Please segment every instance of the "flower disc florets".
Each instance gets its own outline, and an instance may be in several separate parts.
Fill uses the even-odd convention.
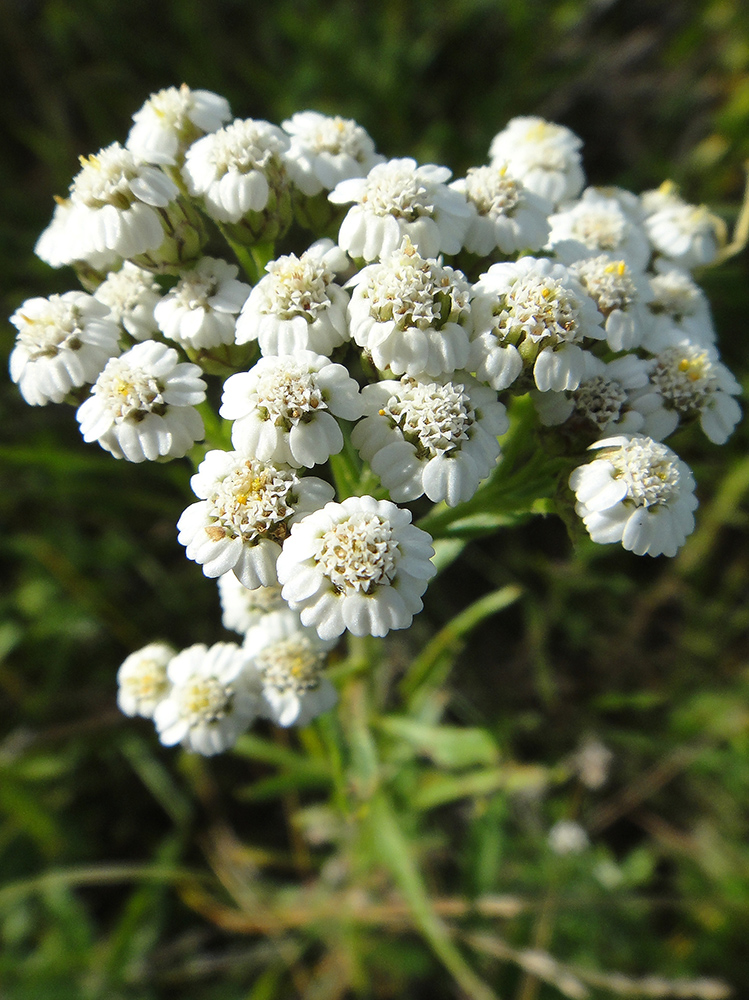
[[[125,659],[118,671],[118,707],[129,716],[139,715],[148,718],[152,717],[156,707],[168,694],[171,684],[167,676],[167,666],[177,652],[168,643],[154,642],[131,654]]]
[[[389,369],[396,375],[406,373],[415,377],[425,374],[432,376],[466,367],[468,352],[468,326],[470,322],[470,286],[462,274],[436,260],[425,259],[407,239],[400,248],[376,264],[366,267],[353,279],[356,283],[349,308],[351,335],[357,344],[369,352],[375,365],[382,371]]]
[[[337,454],[343,446],[343,436],[336,418],[355,420],[362,414],[358,385],[344,366],[332,363],[327,357],[300,350],[297,354],[262,358],[250,372],[235,374],[226,381],[220,415],[235,421],[232,430],[232,441],[236,449],[266,461],[310,468],[325,461],[332,454]]]
[[[596,303],[605,320],[606,338],[613,351],[629,350],[638,346],[649,331],[649,315],[643,306],[650,298],[647,280],[639,272],[635,272],[624,260],[616,260],[604,255],[578,261],[570,267],[570,271],[581,283],[586,291]]]
[[[127,333],[136,340],[141,341],[152,338],[158,329],[154,314],[154,310],[161,297],[161,290],[152,273],[126,261],[120,270],[111,272],[94,293],[95,298],[109,307],[111,318],[120,324]]]
[[[176,164],[191,143],[206,133],[214,132],[231,118],[228,100],[214,93],[203,90],[192,90],[183,83],[179,88],[169,87],[151,95],[140,110],[133,115],[134,122],[127,139],[127,147],[145,162],[172,165]]]
[[[477,284],[473,307],[475,338],[472,344],[469,366],[481,380],[486,381],[498,390],[508,388],[525,367],[532,369],[536,386],[543,391],[577,388],[585,372],[585,354],[579,345],[587,338],[598,340],[606,337],[601,325],[602,318],[594,302],[565,267],[547,260],[525,257],[515,263],[493,265]]]
[[[338,699],[336,690],[323,674],[328,652],[336,640],[322,641],[315,631],[302,625],[297,614],[287,609],[266,616],[258,625],[249,630],[245,638],[245,648],[251,657],[250,664],[258,673],[263,689],[263,713],[282,726],[305,725],[313,718],[332,707]]]
[[[715,259],[724,240],[722,223],[704,206],[691,205],[672,195],[662,207],[647,218],[645,224],[648,235],[656,251],[679,267],[690,269],[711,263]]]
[[[388,502],[366,497],[350,497],[342,503],[331,503],[294,525],[278,562],[278,572],[284,598],[293,609],[300,611],[302,623],[316,628],[321,639],[333,639],[347,629],[357,635],[384,635],[392,628],[406,628],[422,606],[421,596],[435,571],[430,560],[433,553],[430,536],[411,524],[411,513]]]
[[[340,181],[350,178],[365,176],[374,165],[385,159],[376,153],[373,141],[365,129],[352,120],[339,117],[329,117],[314,111],[296,112],[291,119],[282,122],[282,127],[291,137],[291,144],[287,156],[287,163],[290,176],[299,189],[307,196],[313,196],[324,190],[332,190]]]
[[[508,424],[504,406],[497,400],[495,392],[464,373],[435,382],[420,382],[407,376],[397,381],[385,381],[363,388],[365,417],[353,430],[352,441],[397,502],[411,501],[425,494],[433,501],[445,500],[451,506],[469,499],[494,466],[500,451],[496,436],[507,431]]]
[[[542,423],[548,426],[564,424],[567,431],[590,440],[591,436],[600,437],[615,431],[633,433],[641,431],[646,418],[659,410],[659,403],[652,390],[641,392],[649,384],[648,363],[628,353],[607,364],[590,354],[586,357],[586,375],[575,390],[564,392],[533,392],[532,396]]]
[[[92,394],[78,409],[77,416],[84,439],[88,442],[96,440],[116,457],[138,462],[165,457],[182,457],[204,433],[202,419],[194,407],[205,399],[205,386],[199,366],[178,362],[177,351],[155,341],[147,341],[137,345],[119,358],[111,359],[93,386]]]
[[[513,254],[521,250],[538,250],[546,244],[550,230],[547,217],[551,209],[551,203],[525,188],[521,181],[510,175],[506,163],[469,168],[466,178],[452,183],[449,187],[464,194],[467,198],[471,214],[464,240],[465,250],[484,256],[498,248],[504,254]]]
[[[448,168],[431,165],[418,166],[414,159],[404,158],[389,161],[373,166],[366,178],[341,181],[328,197],[335,204],[356,203],[346,216],[341,226],[338,242],[351,256],[373,261],[393,252],[406,236],[424,257],[435,257],[442,252],[454,254],[461,249],[470,210],[463,195],[445,185],[451,174]]]
[[[570,485],[577,497],[576,511],[583,520],[592,539],[601,543],[621,541],[624,548],[640,554],[673,556],[694,527],[693,511],[698,504],[694,494],[694,480],[690,470],[669,447],[644,436],[637,435],[607,438],[591,446],[600,452],[592,463],[577,468],[570,476]]]
[[[262,355],[292,354],[301,349],[327,355],[350,338],[347,317],[348,295],[336,281],[336,271],[348,265],[346,255],[329,240],[320,240],[299,257],[293,254],[280,257],[266,266],[267,273],[253,289],[237,321],[236,340],[239,345],[257,339]]]
[[[651,256],[651,246],[638,218],[627,210],[622,199],[608,194],[605,189],[588,188],[578,202],[563,209],[549,218],[551,229],[548,246],[564,263],[569,264],[581,259],[603,253],[625,260],[633,269],[644,270]]]
[[[187,348],[206,349],[234,342],[236,318],[250,292],[250,286],[237,278],[239,268],[220,259],[205,257],[192,269],[183,273],[176,286],[161,299],[155,310],[155,316],[163,335]]]
[[[247,669],[247,652],[233,643],[218,643],[208,649],[203,643],[192,646],[176,655],[169,663],[167,674],[172,686],[167,697],[156,706],[154,718],[161,742],[168,746],[180,743],[188,749],[206,755],[213,755],[231,747],[257,716],[260,705],[260,688],[255,672]]]
[[[583,142],[570,129],[537,117],[528,116],[513,118],[503,130],[493,138],[490,149],[490,156],[493,162],[506,163],[514,175],[521,178],[528,189],[555,204],[576,197],[582,189],[584,182],[580,150]]]
[[[233,572],[228,572],[219,577],[217,582],[222,613],[222,622],[225,628],[244,635],[252,627],[257,624],[269,613],[287,608],[281,596],[281,589],[278,584],[249,590],[237,578]]]
[[[687,342],[699,346],[712,346],[717,339],[706,296],[688,273],[678,268],[669,267],[652,276],[650,282],[649,308],[651,319],[649,333],[642,346],[652,353]]]
[[[716,444],[722,444],[727,440],[741,415],[740,407],[732,396],[741,392],[741,387],[726,367],[720,363],[709,349],[685,344],[680,346],[668,348],[653,359],[650,381],[662,399],[665,408],[674,411],[681,417],[699,416],[702,429],[708,438]]]
[[[255,232],[257,238],[273,238],[291,222],[288,183],[283,157],[290,141],[282,130],[265,121],[248,119],[234,121],[229,125],[198,140],[188,149],[182,172],[190,194],[202,197],[206,213],[219,222],[238,223],[244,219]],[[259,213],[265,213],[265,219],[258,218]]]
[[[12,380],[17,383],[26,402],[32,405],[43,405],[49,402],[61,402],[70,391],[96,379],[108,360],[119,353],[119,327],[110,317],[108,308],[84,292],[69,292],[65,294],[27,300],[9,319],[18,331],[15,346],[10,356],[9,367]]]
[[[123,258],[135,258],[158,250],[172,232],[173,224],[164,219],[157,209],[165,209],[177,200],[178,190],[172,180],[156,167],[145,164],[116,142],[95,154],[81,159],[82,169],[73,180],[70,190],[70,210],[64,215],[64,225],[58,237],[68,243],[63,263],[71,263],[107,252],[113,253]]]
[[[301,480],[293,470],[275,466],[236,452],[209,451],[191,482],[193,490],[203,501],[186,508],[178,522],[179,542],[187,547],[186,555],[201,564],[206,576],[217,577],[231,570],[249,590],[277,583],[275,564],[283,543],[289,534],[291,522],[331,500],[334,490],[326,483],[311,476]]]

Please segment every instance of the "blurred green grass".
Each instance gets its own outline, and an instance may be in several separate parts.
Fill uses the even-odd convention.
[[[543,913],[554,910],[552,953],[578,965],[671,976],[720,976],[741,993],[749,984],[745,930],[749,913],[749,709],[748,431],[744,425],[721,450],[684,431],[673,445],[696,469],[701,504],[698,529],[676,561],[639,559],[582,541],[573,549],[559,520],[539,518],[468,548],[430,590],[426,610],[409,634],[389,643],[382,690],[441,625],[491,589],[521,587],[523,598],[458,642],[448,642],[433,669],[448,678],[448,721],[477,733],[471,769],[443,775],[416,738],[405,758],[398,700],[383,703],[373,729],[391,792],[437,897],[516,893],[530,905],[500,925],[511,946],[520,950],[544,939]],[[174,525],[188,494],[188,466],[128,467],[81,443],[71,411],[29,408],[5,381],[0,387],[0,493],[2,588],[0,595],[0,996],[9,1000],[182,997],[195,1000],[342,995],[325,956],[342,965],[355,953],[360,963],[356,996],[419,998],[455,995],[416,934],[358,927],[332,945],[333,932],[255,936],[221,924],[206,857],[228,864],[227,829],[238,830],[250,860],[282,884],[297,864],[273,788],[298,788],[308,810],[316,801],[314,774],[263,744],[217,762],[194,762],[159,746],[149,726],[122,719],[115,706],[115,668],[130,650],[161,635],[179,646],[222,639],[216,592],[177,546]],[[714,205],[730,222],[742,193],[742,163],[749,155],[749,11],[737,0],[567,2],[478,0],[354,2],[255,2],[2,0],[0,222],[4,315],[28,297],[72,288],[72,275],[52,271],[32,256],[32,246],[76,168],[78,156],[126,135],[131,114],[153,90],[183,81],[226,94],[236,114],[278,120],[307,107],[358,118],[385,153],[449,164],[457,174],[484,159],[492,137],[513,114],[538,113],[569,125],[583,137],[590,181],[642,189],[673,176],[689,198]],[[747,385],[747,256],[702,277],[712,301],[726,362]],[[615,753],[611,784],[594,795],[564,777],[545,783],[589,732]],[[594,836],[590,853],[559,859],[544,847],[551,822],[577,815]],[[517,968],[483,959],[482,971],[502,995],[531,996]],[[3,358],[11,351],[13,330],[1,325]],[[361,881],[377,890],[377,862]],[[560,995],[542,984],[539,997]]]

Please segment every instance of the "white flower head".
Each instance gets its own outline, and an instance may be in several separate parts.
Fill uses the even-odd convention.
[[[205,382],[200,378],[201,370],[197,365],[179,362],[177,351],[155,341],[146,341],[136,345],[120,357],[109,361],[94,385],[91,396],[78,408],[77,417],[85,442],[96,441],[117,458],[124,458],[132,462],[183,457],[204,432],[203,422],[195,406],[205,400]]]
[[[235,121],[221,129],[198,140],[188,149],[182,171],[190,195],[202,197],[205,210],[211,218],[224,223],[237,223],[250,213],[262,213],[284,195],[288,196],[286,171],[283,157],[289,145],[289,138],[281,129],[263,120],[246,119]]]
[[[432,377],[467,367],[470,325],[470,286],[462,273],[444,265],[439,260],[424,258],[407,238],[400,247],[383,258],[382,262],[365,267],[351,280],[356,283],[349,308],[351,336],[357,344],[369,353],[375,366],[382,371],[389,369],[396,375],[407,374],[417,378],[425,374]]]
[[[741,418],[741,409],[733,397],[741,392],[741,386],[727,368],[717,358],[714,350],[687,344],[664,349],[650,363],[650,380],[654,389],[673,418],[673,430],[680,420],[698,417],[704,434],[715,444],[724,444]]]
[[[348,260],[343,252],[328,240],[319,240],[299,257],[293,254],[280,257],[266,266],[267,273],[252,290],[237,321],[236,342],[242,344],[257,340],[263,355],[291,354],[302,349],[327,355],[350,338],[347,314],[349,295],[336,281],[336,272],[346,267]]]
[[[550,203],[528,189],[510,173],[507,164],[496,163],[488,166],[470,168],[465,178],[452,182],[450,187],[466,196],[471,213],[464,241],[465,250],[485,257],[498,249],[504,254],[511,255],[523,250],[540,250],[547,242],[550,230],[548,216],[552,207]]]
[[[9,368],[12,380],[17,383],[24,399],[31,405],[44,405],[49,402],[61,402],[71,390],[95,380],[109,359],[119,354],[119,327],[110,317],[108,308],[86,293],[72,291],[63,294],[27,299],[9,320],[18,330],[15,346],[10,355]]]
[[[298,614],[287,609],[267,615],[245,635],[244,648],[250,656],[250,664],[257,672],[262,683],[263,705],[261,712],[281,726],[305,725],[315,717],[333,707],[338,698],[336,690],[323,674],[328,652],[337,640],[322,641],[314,629],[305,628],[301,623]]]
[[[424,258],[435,258],[441,253],[455,254],[461,249],[470,211],[464,195],[446,186],[451,174],[448,168],[429,164],[420,166],[411,157],[386,161],[374,166],[365,178],[350,179],[340,182],[328,197],[335,204],[355,203],[344,219],[339,232],[338,244],[352,256],[374,261],[394,252],[406,236]]]
[[[455,373],[432,382],[404,376],[398,381],[386,381],[363,387],[365,416],[353,430],[352,442],[380,479],[395,502],[407,502],[425,495],[434,502],[445,500],[450,507],[470,499],[495,465],[500,453],[497,436],[506,432],[509,426],[504,406],[498,401],[495,391],[481,384],[466,373]]]
[[[275,464],[285,464],[296,468],[320,464],[342,449],[344,440],[337,418],[355,421],[361,414],[361,399],[358,385],[344,366],[332,363],[329,358],[305,350],[294,354],[263,358],[248,372],[234,374],[225,382],[220,415],[234,422],[232,429],[232,443],[238,451]]]
[[[687,203],[673,194],[665,205],[646,218],[645,227],[653,246],[657,252],[679,267],[690,270],[713,262],[725,240],[723,223],[704,206],[696,206]]]
[[[137,341],[151,339],[157,332],[158,328],[154,315],[154,310],[161,297],[161,289],[151,273],[126,260],[120,270],[109,273],[106,279],[99,285],[94,293],[95,298],[109,307],[111,318],[122,326],[125,331]]]
[[[71,217],[74,213],[74,206],[71,200],[55,196],[55,206],[51,221],[41,234],[34,248],[35,254],[53,268],[58,268],[73,263],[79,266],[84,263],[83,259],[77,259],[71,256],[71,249],[68,231]],[[85,264],[96,272],[106,272],[119,266],[121,262],[120,256],[109,249],[97,253],[91,250],[85,254]]]
[[[623,435],[603,439],[590,446],[599,452],[595,460],[574,470],[568,483],[577,496],[576,509],[593,541],[600,543],[621,542],[624,548],[637,554],[674,556],[694,528],[693,512],[698,503],[694,493],[695,483],[690,468],[667,446],[644,435]]]
[[[491,160],[507,164],[512,172],[528,189],[555,204],[577,197],[584,184],[580,150],[583,142],[573,132],[565,127],[534,116],[525,116],[512,119],[505,128],[493,138],[490,148]]]
[[[287,608],[281,596],[281,588],[277,583],[270,586],[261,587],[251,590],[245,587],[231,571],[219,577],[217,582],[222,613],[222,622],[225,628],[243,635],[269,613]]]
[[[390,502],[364,496],[348,498],[341,503],[331,503],[293,525],[278,561],[278,577],[284,598],[293,610],[299,610],[302,624],[315,628],[322,640],[334,639],[347,629],[355,635],[384,635],[391,629],[407,628],[422,606],[421,596],[435,571],[431,559],[433,552],[430,535],[411,524],[411,513]]]
[[[518,378],[525,368],[532,372],[536,387],[542,391],[576,389],[586,374],[586,353],[581,345],[587,340],[601,340],[606,336],[601,324],[603,319],[592,299],[564,266],[542,258],[523,257],[519,261],[492,265],[476,285],[473,303],[474,334],[468,368],[498,391],[507,388]]]
[[[614,433],[634,433],[642,430],[646,419],[659,405],[652,392],[637,392],[649,385],[649,363],[629,353],[607,364],[592,355],[587,355],[585,376],[576,389],[565,392],[531,392],[542,423],[548,426],[564,424],[570,432],[596,438]]]
[[[236,319],[250,291],[250,286],[237,278],[238,267],[223,260],[205,256],[189,271],[183,272],[176,286],[161,299],[155,310],[155,318],[164,336],[186,348],[196,349],[209,349],[218,345],[234,343]]]
[[[642,271],[646,268],[651,255],[651,247],[641,222],[623,204],[621,198],[611,196],[605,189],[588,188],[576,203],[564,207],[549,218],[551,230],[547,247],[566,264],[604,253],[624,259],[631,268]]]
[[[301,478],[291,469],[275,466],[238,453],[215,450],[208,452],[191,482],[193,490],[201,500],[185,509],[178,522],[178,541],[186,547],[186,555],[202,565],[205,576],[217,577],[232,570],[247,589],[276,584],[276,561],[293,522],[328,502],[334,494],[333,488],[323,481],[314,477]]]
[[[630,350],[640,345],[649,332],[652,321],[645,305],[652,296],[646,277],[639,271],[634,269],[623,259],[616,260],[605,254],[581,260],[570,267],[570,272],[579,280],[586,291],[594,300],[605,320],[606,340],[613,351]]]
[[[689,273],[679,268],[671,267],[658,267],[658,272],[650,277],[651,294],[648,305],[651,316],[649,333],[642,346],[651,353],[657,353],[666,348],[676,346],[686,342],[697,346],[710,347],[716,343],[716,333],[712,320],[709,303],[703,291],[694,281]]]
[[[157,706],[167,695],[171,687],[167,674],[168,664],[176,654],[176,650],[169,644],[162,642],[153,642],[128,656],[119,668],[117,676],[118,684],[117,703],[122,712],[129,716],[137,715],[148,718],[152,717]]]
[[[214,93],[203,90],[192,90],[183,83],[179,88],[169,87],[151,95],[141,108],[133,116],[134,125],[130,129],[126,145],[136,156],[145,162],[172,166],[178,162],[189,145],[204,134],[216,131],[231,118],[228,100]]]
[[[309,110],[295,113],[291,119],[282,122],[282,127],[292,138],[286,158],[289,174],[292,180],[305,195],[313,196],[324,190],[331,190],[341,181],[351,178],[366,176],[372,167],[385,159],[376,153],[373,141],[364,128],[351,119],[326,116],[318,112]]]
[[[167,209],[177,199],[178,189],[172,180],[157,167],[145,164],[118,143],[114,143],[95,154],[81,159],[81,170],[73,180],[70,189],[70,207],[62,217],[60,240],[67,242],[67,252],[58,254],[64,264],[81,260],[93,263],[102,254],[110,253],[123,258],[135,258],[158,250],[173,232],[173,228],[160,210]]]
[[[171,687],[167,696],[157,704],[153,717],[162,743],[169,746],[180,743],[189,750],[208,756],[217,754],[233,746],[241,734],[246,731],[257,716],[260,705],[260,688],[255,672],[247,668],[247,652],[233,643],[217,643],[209,648],[204,644],[196,644],[182,651],[172,658],[166,671]]]
[[[553,853],[561,856],[582,853],[590,844],[587,833],[580,824],[572,820],[559,820],[550,830],[548,834],[548,843]]]

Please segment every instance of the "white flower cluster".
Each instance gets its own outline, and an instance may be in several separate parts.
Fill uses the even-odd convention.
[[[19,333],[10,372],[28,403],[75,402],[84,438],[131,462],[192,456],[198,469],[191,482],[197,498],[178,519],[178,539],[208,577],[219,579],[225,625],[246,635],[244,645],[195,646],[178,654],[158,643],[127,659],[120,670],[123,711],[153,716],[162,739],[210,754],[229,746],[257,715],[285,725],[310,719],[335,699],[321,672],[327,651],[342,633],[381,635],[410,626],[432,574],[432,539],[412,521],[431,501],[453,507],[472,500],[501,459],[500,439],[511,424],[505,406],[511,397],[531,393],[539,421],[567,456],[579,515],[594,541],[618,541],[636,554],[674,554],[692,529],[695,504],[693,475],[662,440],[687,423],[697,423],[712,443],[724,443],[739,419],[739,385],[719,358],[709,307],[690,270],[715,259],[723,236],[721,224],[707,210],[686,204],[669,186],[639,196],[618,188],[585,188],[580,139],[563,126],[528,117],[514,119],[492,140],[487,163],[452,181],[448,167],[381,156],[363,127],[348,119],[301,111],[279,126],[255,119],[233,119],[223,97],[183,86],[155,93],[136,114],[125,148],[115,143],[85,160],[37,245],[37,254],[54,266],[73,265],[89,291],[27,300],[11,318]],[[209,380],[224,375],[220,408],[207,426],[232,425],[200,451]],[[209,235],[214,248],[223,235],[236,263],[203,253]],[[597,458],[579,465],[587,446]],[[298,234],[314,228],[314,242]]]

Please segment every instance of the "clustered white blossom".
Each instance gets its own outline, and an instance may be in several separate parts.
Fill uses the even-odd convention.
[[[324,668],[341,634],[381,636],[410,626],[434,572],[432,538],[413,521],[429,501],[452,508],[471,500],[502,459],[501,440],[512,424],[511,398],[529,393],[543,432],[575,497],[577,512],[594,543],[618,542],[637,555],[674,555],[693,528],[696,503],[691,470],[662,440],[692,422],[716,445],[726,441],[740,418],[739,384],[720,359],[709,306],[691,271],[718,258],[724,228],[705,208],[687,204],[669,184],[639,196],[619,188],[585,188],[580,139],[567,128],[533,116],[513,119],[492,141],[487,162],[453,182],[448,167],[379,155],[369,134],[353,120],[303,110],[278,126],[257,119],[233,119],[224,97],[183,86],[154,93],[135,115],[125,148],[116,142],[86,159],[35,248],[51,266],[73,265],[88,290],[26,300],[10,318],[18,333],[10,373],[28,403],[74,402],[83,438],[130,462],[192,458],[194,502],[178,518],[178,540],[207,577],[217,578],[224,626],[244,640],[178,650],[153,642],[127,658],[119,670],[119,703],[124,713],[152,717],[162,742],[210,755],[231,747],[257,718],[301,726],[333,705],[337,694]],[[552,850],[581,850],[583,837],[558,824],[549,836]],[[209,402],[222,398],[201,449]],[[208,239],[213,253],[223,235],[228,259],[204,254]],[[298,228],[319,230],[300,242]]]

